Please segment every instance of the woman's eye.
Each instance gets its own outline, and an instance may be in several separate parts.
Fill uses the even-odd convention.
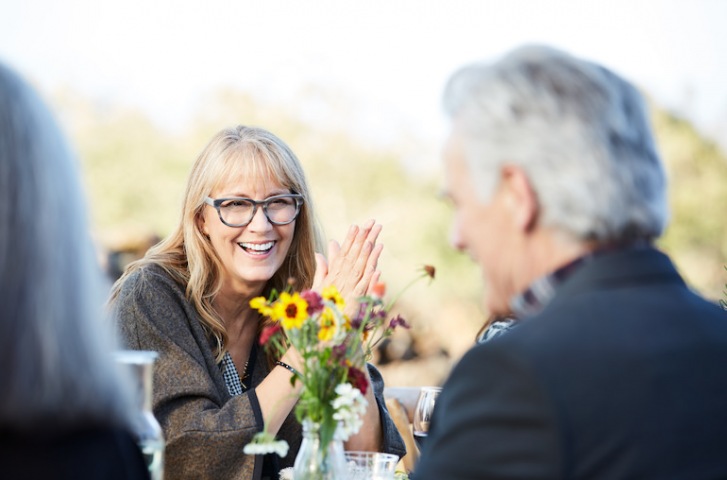
[[[241,208],[248,207],[250,206],[249,202],[247,202],[243,200],[231,200],[226,202],[221,205],[224,208]]]

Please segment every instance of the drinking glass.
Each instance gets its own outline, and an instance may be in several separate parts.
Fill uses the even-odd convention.
[[[152,411],[152,372],[153,364],[158,356],[156,352],[148,351],[122,350],[115,353],[115,358],[120,367],[124,368],[122,373],[128,376],[134,389],[134,395],[136,402],[136,410],[134,418],[134,431],[137,442],[142,452],[150,473],[151,480],[162,480],[164,476],[164,454],[165,442],[161,428]]]
[[[396,466],[399,460],[399,456],[384,453],[363,451],[347,451],[345,454],[348,471],[348,480],[394,480]]]
[[[441,387],[422,387],[420,391],[415,409],[413,421],[413,435],[419,449],[421,452],[424,440],[428,434],[431,419],[435,406],[438,395],[441,391]]]

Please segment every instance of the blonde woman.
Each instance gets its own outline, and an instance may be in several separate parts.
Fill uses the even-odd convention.
[[[366,293],[378,278],[377,262],[383,246],[376,243],[381,227],[371,221],[361,227],[352,226],[342,244],[330,242],[328,260],[322,256],[310,195],[300,161],[283,141],[264,129],[240,126],[220,131],[199,155],[188,180],[180,223],[169,237],[151,249],[143,259],[130,265],[113,289],[112,302],[123,339],[130,348],[154,350],[160,353],[154,376],[154,412],[166,433],[166,474],[171,478],[259,479],[276,478],[281,468],[292,466],[302,438],[301,428],[292,413],[299,387],[290,387],[291,372],[274,361],[296,369],[301,367],[299,355],[291,349],[281,359],[269,358],[257,345],[264,320],[249,305],[249,299],[284,288],[289,278],[295,278],[299,289],[335,284],[352,306],[356,298]],[[363,429],[344,445],[350,450],[382,450],[403,456],[404,445],[384,407],[381,375],[371,366],[368,371],[374,388],[367,392],[369,404]],[[291,450],[286,457],[244,455],[242,449],[267,422],[268,430],[289,443]]]

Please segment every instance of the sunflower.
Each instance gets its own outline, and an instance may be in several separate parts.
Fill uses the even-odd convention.
[[[337,289],[334,285],[330,285],[322,290],[321,296],[323,297],[324,301],[332,302],[338,310],[343,311],[345,306],[345,302],[343,298]]]
[[[321,314],[319,318],[319,323],[318,340],[325,342],[329,341],[333,339],[336,333],[337,328],[335,314],[327,307]]]
[[[278,300],[274,305],[272,318],[277,321],[281,321],[285,330],[298,329],[302,327],[303,323],[307,317],[307,303],[297,292],[292,295],[284,291]]]
[[[249,304],[251,308],[256,310],[264,316],[269,317],[273,316],[273,310],[264,297],[260,296],[261,297],[256,297],[251,300]]]

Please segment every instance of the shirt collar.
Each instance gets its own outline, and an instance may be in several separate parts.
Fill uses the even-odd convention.
[[[529,285],[527,289],[510,300],[510,308],[516,318],[523,319],[540,313],[554,297],[559,286],[567,280],[576,271],[585,264],[606,253],[637,247],[648,247],[651,242],[639,240],[634,242],[607,245],[603,246],[564,265],[550,273],[538,278]]]

